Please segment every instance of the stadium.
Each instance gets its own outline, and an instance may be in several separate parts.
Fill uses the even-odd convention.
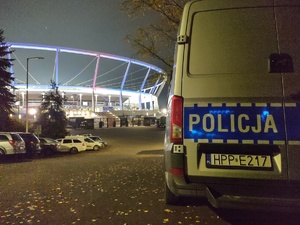
[[[14,77],[14,81],[12,85],[17,99],[16,104],[16,114],[20,120],[25,119],[26,113],[26,106],[28,106],[29,121],[34,122],[37,117],[38,108],[43,100],[43,95],[53,88],[57,88],[61,95],[68,99],[64,103],[66,114],[69,119],[71,125],[77,127],[85,124],[89,124],[89,128],[96,126],[108,126],[151,125],[155,119],[163,116],[163,112],[159,107],[158,98],[166,82],[165,72],[160,68],[151,64],[130,58],[100,52],[55,46],[6,42],[7,46],[12,53],[8,55],[8,58],[13,59],[13,65],[10,70]],[[51,87],[51,82],[55,83],[57,87]]]

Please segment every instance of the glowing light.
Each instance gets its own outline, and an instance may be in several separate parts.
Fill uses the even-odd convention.
[[[31,110],[30,108],[29,114],[31,115],[35,115],[37,112],[38,111],[34,108],[32,108]]]
[[[270,114],[269,111],[265,110],[262,112],[263,117],[264,116],[266,116]]]

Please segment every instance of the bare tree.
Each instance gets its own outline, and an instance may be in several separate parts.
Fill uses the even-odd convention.
[[[154,22],[149,25],[137,28],[134,34],[130,34],[126,36],[126,40],[137,50],[137,54],[147,59],[152,58],[162,62],[166,72],[168,73],[172,70],[174,49],[176,38],[177,29],[179,25],[184,4],[188,1],[186,0],[125,0],[122,4],[122,8],[130,17],[147,16],[152,15],[153,21]]]

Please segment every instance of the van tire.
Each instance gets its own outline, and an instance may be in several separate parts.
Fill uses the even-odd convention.
[[[0,155],[5,155],[5,153],[3,149],[0,149]]]
[[[74,154],[78,153],[78,149],[75,147],[73,147],[70,149],[70,153],[73,154]]]
[[[165,200],[166,204],[171,205],[178,205],[180,201],[180,198],[177,196],[172,192],[171,191],[167,185],[166,183],[165,185]]]

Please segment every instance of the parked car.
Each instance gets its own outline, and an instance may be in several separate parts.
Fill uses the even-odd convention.
[[[36,135],[32,133],[21,132],[17,133],[20,135],[25,142],[26,149],[26,153],[29,155],[33,155],[40,154],[41,152],[41,150],[40,141]]]
[[[165,128],[166,126],[166,116],[163,116],[157,120],[157,127],[160,128]]]
[[[42,151],[42,155],[43,154],[46,156],[54,155],[55,154],[59,151],[60,145],[60,143],[58,141],[51,138],[41,137],[39,137],[40,142]]]
[[[84,140],[87,146],[87,150],[93,150],[95,151],[100,150],[100,149],[105,147],[103,143],[99,142],[94,140],[89,137],[85,137]]]
[[[104,148],[104,144],[100,143],[102,142],[95,141],[88,136],[85,136],[77,135],[75,136],[67,136],[64,138],[76,138],[84,142],[85,142],[86,146],[86,150],[92,150],[96,151],[102,149],[100,148]]]
[[[21,136],[19,134],[11,132],[1,132],[0,135],[0,155],[22,154],[25,153],[26,153],[25,143]]]
[[[86,146],[85,142],[76,138],[64,138],[60,139],[57,139],[57,140],[60,144],[60,148],[57,150],[60,152],[70,152],[72,154],[78,153],[79,152],[84,151],[86,150]]]
[[[103,144],[105,148],[108,144],[108,143],[98,136],[88,136],[89,138],[95,141],[97,141]]]

